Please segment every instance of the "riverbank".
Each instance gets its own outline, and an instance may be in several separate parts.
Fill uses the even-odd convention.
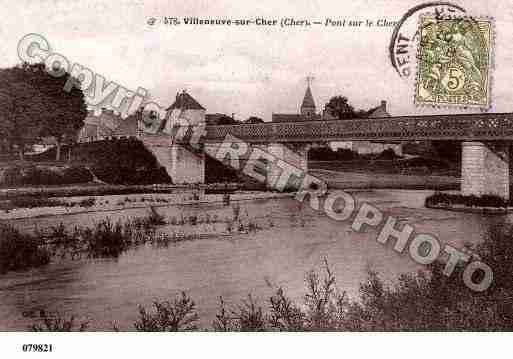
[[[0,200],[5,200],[13,198],[29,196],[52,197],[98,196],[132,194],[169,193],[174,193],[178,191],[197,189],[211,191],[232,191],[243,188],[241,184],[235,183],[212,184],[190,185],[159,184],[145,185],[115,185],[91,183],[84,183],[80,184],[59,186],[21,186],[5,188],[0,188]]]
[[[179,190],[173,192],[165,193],[146,193],[123,195],[111,195],[87,197],[56,197],[51,199],[58,205],[27,208],[16,208],[8,210],[0,209],[0,220],[8,220],[34,218],[103,212],[110,212],[131,209],[153,207],[157,208],[178,205],[196,206],[210,204],[217,204],[224,203],[225,199],[222,194],[206,194],[200,190],[185,189]],[[230,202],[237,202],[264,199],[272,199],[292,197],[295,193],[262,192],[250,191],[242,191],[230,194]],[[87,201],[86,205],[80,205]]]
[[[494,214],[501,215],[509,213],[513,210],[513,202],[494,195],[474,196],[467,196],[459,194],[445,193],[438,192],[426,198],[425,203],[426,208],[439,209],[462,212],[485,214]]]
[[[394,189],[417,190],[459,190],[460,186],[460,178],[453,176],[412,175],[391,174],[379,173],[379,174],[368,172],[341,172],[332,170],[318,169],[310,170],[311,174],[325,181],[329,188],[336,189]]]
[[[0,219],[15,219],[94,212],[104,212],[152,206],[157,207],[173,205],[197,205],[223,202],[223,192],[231,193],[231,200],[237,201],[290,197],[294,193],[285,193],[265,191],[263,187],[259,188],[238,183],[228,183],[224,184],[176,185],[100,185],[90,184],[66,186],[44,186],[0,189],[0,215]],[[357,190],[386,189],[427,190],[459,190],[460,184],[459,178],[448,176],[433,176],[361,173],[351,172],[344,172],[316,169],[309,172],[314,176],[326,182],[329,189]],[[23,203],[27,202],[27,205],[13,205],[13,201]],[[31,200],[37,202],[34,206],[30,205]]]

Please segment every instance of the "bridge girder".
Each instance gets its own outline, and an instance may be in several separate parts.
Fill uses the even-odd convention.
[[[200,141],[205,142],[221,142],[228,134],[250,143],[307,142],[354,141],[361,140],[396,141],[429,140],[489,140],[513,140],[513,113],[480,113],[475,114],[440,115],[424,116],[407,116],[371,119],[316,121],[230,125],[206,126],[206,134]]]

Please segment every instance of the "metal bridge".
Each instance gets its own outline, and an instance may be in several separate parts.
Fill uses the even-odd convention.
[[[405,116],[376,119],[365,119],[272,123],[206,126],[206,135],[201,138],[202,143],[213,143],[222,142],[227,134],[249,143],[308,142],[368,140],[395,141],[430,140],[463,140],[467,141],[478,140],[486,141],[507,140],[513,140],[513,113],[472,113],[474,114]]]

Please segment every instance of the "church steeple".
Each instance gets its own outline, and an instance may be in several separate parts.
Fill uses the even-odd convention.
[[[314,100],[312,94],[310,86],[310,83],[313,78],[309,76],[308,78],[307,76],[307,87],[300,110],[302,116],[309,118],[315,116],[316,112],[316,108]]]

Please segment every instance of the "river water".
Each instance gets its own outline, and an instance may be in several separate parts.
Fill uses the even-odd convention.
[[[75,315],[78,321],[90,321],[89,330],[111,330],[114,324],[122,330],[133,330],[133,323],[138,317],[137,305],[151,306],[152,300],[171,300],[184,289],[197,304],[201,327],[209,328],[216,314],[221,295],[228,306],[236,306],[250,294],[263,306],[267,307],[266,299],[279,287],[283,287],[289,296],[301,302],[305,291],[305,273],[313,269],[320,271],[325,258],[336,275],[338,288],[346,291],[351,298],[357,298],[359,283],[365,280],[368,269],[376,270],[389,283],[401,273],[422,269],[410,259],[407,253],[399,254],[392,250],[393,241],[385,246],[376,241],[377,232],[371,229],[358,234],[352,230],[350,222],[336,222],[291,198],[239,201],[242,217],[251,220],[262,228],[255,233],[213,237],[177,243],[164,248],[144,246],[130,250],[115,259],[54,260],[50,265],[29,271],[8,273],[0,276],[0,330],[26,330],[39,310],[57,311],[68,316]],[[423,207],[424,200],[432,191],[377,190],[354,192],[357,201],[370,203],[405,223],[411,224],[417,233],[435,234],[442,242],[461,247],[467,242],[478,243],[490,226],[502,221],[510,221],[509,216],[492,216],[427,209]],[[91,224],[106,216],[116,219],[146,214],[148,210],[139,208],[113,212],[105,212],[16,220],[10,222],[24,230],[63,223],[67,226]],[[234,210],[221,204],[158,207],[158,212],[169,218],[193,213],[230,218]]]

